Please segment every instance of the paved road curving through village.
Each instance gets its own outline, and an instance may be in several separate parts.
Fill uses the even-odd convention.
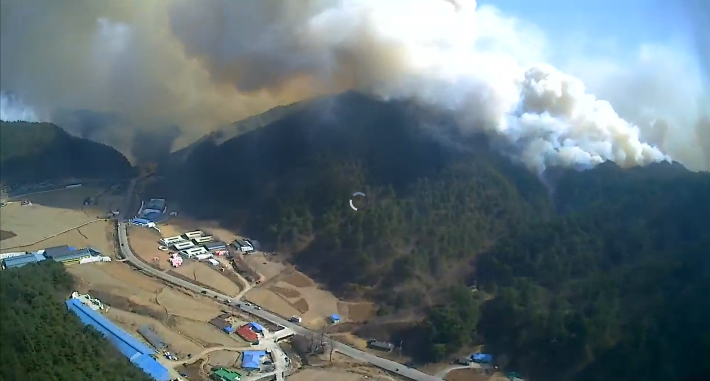
[[[283,318],[270,312],[241,304],[239,298],[234,298],[202,287],[153,268],[136,257],[129,245],[125,223],[118,222],[118,236],[120,244],[120,251],[126,260],[147,274],[156,277],[173,284],[210,297],[216,297],[233,305],[239,304],[240,308],[246,312],[278,325],[289,328],[298,334],[307,336],[316,333],[301,326],[290,322]],[[418,370],[393,361],[382,358],[333,340],[333,349],[349,357],[369,363],[380,368],[416,381],[444,381],[441,377],[429,375]],[[244,294],[240,292],[240,297]]]

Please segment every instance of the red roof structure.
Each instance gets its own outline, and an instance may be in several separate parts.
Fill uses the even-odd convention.
[[[249,342],[254,343],[258,343],[259,339],[258,335],[254,332],[248,324],[244,324],[246,325],[240,326],[236,332],[240,337]]]

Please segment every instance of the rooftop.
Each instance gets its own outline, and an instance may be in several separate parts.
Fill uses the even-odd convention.
[[[243,351],[242,367],[246,369],[259,369],[261,364],[261,358],[266,355],[266,351]]]
[[[256,332],[261,332],[264,330],[263,326],[258,323],[254,322],[250,322],[252,323],[249,323],[250,328]]]
[[[221,381],[236,381],[240,380],[241,376],[242,375],[236,372],[237,371],[228,370],[223,368],[219,368],[212,374],[214,375]]]
[[[165,208],[166,204],[166,200],[164,199],[151,199],[145,204],[145,209],[150,209],[161,210],[161,211]]]
[[[44,255],[35,253],[30,253],[23,255],[17,256],[4,259],[3,262],[6,268],[20,267],[27,264],[32,263],[36,263],[45,260],[46,258]]]
[[[215,241],[213,242],[209,242],[205,244],[204,245],[205,248],[210,249],[221,248],[226,247],[226,244],[224,242],[220,241]]]

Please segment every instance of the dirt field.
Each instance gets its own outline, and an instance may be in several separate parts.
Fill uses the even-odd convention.
[[[241,353],[233,351],[216,351],[208,354],[208,363],[212,366],[221,366],[231,368],[239,368],[241,364]]]
[[[296,315],[300,315],[300,312],[285,299],[281,297],[277,294],[267,289],[261,288],[254,288],[245,294],[245,299],[248,301],[263,307],[266,309],[284,317],[290,317]]]
[[[507,380],[507,378],[502,378],[487,375],[479,373],[479,371],[475,369],[455,369],[448,373],[444,380],[449,381],[486,381]]]
[[[172,271],[174,271],[190,279],[206,285],[226,295],[235,296],[241,291],[240,287],[228,278],[224,276],[217,271],[209,267],[209,265],[199,262],[190,261]]]
[[[142,324],[150,324],[174,350],[180,353],[199,353],[201,347],[221,346],[244,347],[249,346],[237,337],[232,338],[206,322],[222,313],[222,306],[211,299],[169,287],[132,269],[126,264],[116,262],[68,267],[69,272],[79,279],[78,291],[84,293],[90,291],[111,306],[107,316],[132,333]],[[134,313],[124,310],[129,308]]]
[[[65,244],[76,246],[92,246],[106,253],[112,252],[112,244],[106,238],[106,225],[102,222],[90,224],[81,228],[80,234],[71,235],[67,233],[33,245],[38,241],[91,221],[106,214],[110,210],[120,206],[122,196],[107,195],[98,197],[98,205],[83,206],[84,198],[89,197],[95,197],[104,190],[97,188],[85,188],[81,187],[31,195],[25,198],[31,201],[32,205],[21,206],[20,202],[15,202],[3,207],[0,217],[0,225],[7,230],[15,234],[15,237],[4,239],[0,242],[0,248],[4,250],[19,246],[24,250],[33,250],[53,246]]]
[[[206,322],[221,314],[221,307],[218,303],[212,302],[209,298],[197,296],[190,296],[187,294],[167,287],[162,289],[156,298],[157,303],[164,308],[169,314],[186,318],[198,321]]]
[[[174,328],[176,332],[193,340],[205,347],[212,347],[221,346],[238,348],[251,346],[236,336],[231,336],[221,331],[209,323],[183,318],[176,318]]]
[[[312,328],[323,326],[327,317],[333,314],[340,314],[343,322],[348,321],[364,321],[370,318],[375,309],[370,303],[350,303],[340,302],[331,292],[319,288],[317,284],[305,275],[294,270],[289,273],[283,273],[272,279],[269,283],[252,290],[245,295],[247,299],[265,308],[283,316],[299,315],[303,318],[303,325]]]
[[[42,249],[49,247],[65,245],[72,246],[77,248],[92,247],[100,251],[102,254],[114,258],[116,250],[113,239],[114,228],[110,221],[97,221],[92,223],[57,236],[26,247],[22,250],[31,251]]]
[[[181,358],[189,354],[194,354],[202,351],[202,347],[183,336],[178,334],[165,326],[160,322],[154,319],[137,314],[111,307],[106,315],[109,319],[136,337],[143,338],[136,332],[141,325],[146,324],[152,328],[162,339],[169,346],[169,350]]]
[[[25,250],[23,246],[27,246],[43,239],[96,219],[95,215],[87,214],[81,211],[42,206],[38,204],[22,206],[18,203],[14,203],[3,207],[0,217],[0,225],[5,229],[14,233],[16,236],[0,241],[0,249],[4,250],[16,247],[21,247]]]
[[[263,277],[261,281],[266,281],[275,277],[282,273],[286,268],[284,264],[276,262],[270,261],[265,254],[261,253],[254,253],[256,254],[246,255],[244,258],[246,262],[250,267],[256,271]]]
[[[163,270],[170,268],[170,265],[168,261],[169,253],[158,249],[159,246],[158,241],[161,237],[154,229],[150,229],[133,226],[128,226],[128,237],[130,245],[133,250],[140,258],[149,263],[157,265]],[[159,262],[153,262],[155,257],[159,258]]]
[[[111,209],[115,209],[121,207],[123,200],[123,195],[113,195],[101,188],[91,187],[77,187],[79,188],[63,189],[30,195],[22,198],[36,204],[57,208],[83,210],[89,213],[106,213]],[[88,197],[95,201],[97,205],[83,206],[84,199]]]
[[[155,298],[166,286],[133,270],[126,264],[115,262],[109,262],[107,263],[96,263],[88,265],[80,265],[68,267],[68,272],[78,278],[80,282],[78,287],[80,291],[85,292],[91,289],[95,289],[110,293],[127,298],[135,303],[149,306],[155,304]]]
[[[307,368],[296,373],[288,377],[288,381],[366,381],[377,380],[377,378],[372,376],[368,377],[343,370],[333,369],[323,369]]]

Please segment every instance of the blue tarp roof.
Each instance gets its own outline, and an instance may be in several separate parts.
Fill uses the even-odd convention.
[[[261,361],[260,362],[261,357],[266,355],[266,351],[245,351],[243,354],[242,364],[242,368],[247,369],[259,369]]]
[[[227,326],[222,329],[226,332],[229,332],[230,333],[234,331],[232,327],[231,326]]]
[[[92,326],[109,339],[120,352],[130,359],[137,355],[147,354],[149,355],[155,353],[152,349],[128,333],[117,326],[104,316],[85,305],[78,299],[71,298],[65,302],[69,310],[76,314],[83,323]]]
[[[250,327],[256,332],[260,333],[264,330],[263,326],[258,323],[254,322],[250,322],[252,323],[249,323]]]
[[[329,317],[331,317],[331,319],[335,320],[339,320],[341,319],[340,315],[336,314],[333,314]]]
[[[170,381],[170,375],[168,369],[163,366],[149,355],[147,354],[143,354],[131,361],[135,365],[141,369],[155,380],[158,381]]]
[[[492,355],[488,354],[480,353],[476,353],[472,355],[471,356],[471,360],[475,362],[490,363],[493,359]]]

